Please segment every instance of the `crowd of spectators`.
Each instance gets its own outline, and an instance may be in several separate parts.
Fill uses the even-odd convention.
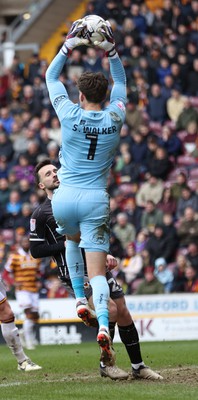
[[[186,292],[198,292],[198,91],[198,0],[164,0],[160,7],[149,9],[146,1],[116,0],[93,0],[88,3],[85,14],[98,14],[111,22],[116,42],[117,50],[122,60],[127,76],[127,91],[126,120],[121,132],[121,140],[109,180],[111,219],[111,251],[118,261],[118,266],[113,272],[127,294]],[[34,186],[33,170],[37,162],[47,157],[59,168],[58,154],[61,138],[59,122],[51,106],[45,82],[45,74],[48,62],[35,53],[26,65],[16,54],[11,67],[7,70],[1,67],[0,86],[0,263],[2,269],[8,254],[17,244],[18,236],[28,232],[30,215],[37,205],[43,201],[44,193]],[[100,49],[83,46],[75,49],[61,75],[61,79],[68,91],[70,97],[74,102],[78,102],[77,78],[82,71],[102,71],[109,80],[109,90],[112,84],[108,60],[103,57]],[[53,273],[49,273],[49,260],[43,263],[44,291],[48,297],[48,282],[52,280]],[[59,297],[60,289],[55,292],[54,297]]]

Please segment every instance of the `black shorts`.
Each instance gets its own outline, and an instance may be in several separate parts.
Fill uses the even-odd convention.
[[[107,271],[106,276],[107,281],[109,286],[110,292],[110,297],[112,300],[124,297],[124,295],[123,291],[121,287],[117,282],[110,271]],[[85,294],[88,300],[92,295],[92,290],[91,286],[88,281],[85,285]],[[86,286],[87,284],[87,288]]]
[[[121,287],[117,282],[110,271],[107,271],[106,276],[107,281],[109,286],[110,292],[110,297],[112,300],[124,297],[124,295],[123,291]],[[90,284],[88,280],[89,279],[85,277],[85,284],[84,282],[85,294],[86,298],[89,299],[92,295],[92,289]],[[66,288],[69,294],[73,297],[75,297],[73,289],[71,283],[70,279],[65,279],[64,281],[64,285]]]

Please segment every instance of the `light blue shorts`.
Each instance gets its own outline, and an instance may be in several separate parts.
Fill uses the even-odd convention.
[[[80,247],[84,248],[87,251],[102,251],[109,252],[109,196],[107,192],[103,190],[97,190],[91,189],[91,190],[60,185],[58,189],[55,190],[52,200],[52,210],[58,226],[57,231],[58,233],[63,234],[73,235],[81,231],[81,236]]]

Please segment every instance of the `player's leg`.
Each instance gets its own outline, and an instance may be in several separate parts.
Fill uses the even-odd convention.
[[[111,339],[109,333],[109,313],[108,309],[109,295],[109,287],[106,278],[106,258],[109,247],[109,196],[105,191],[94,190],[84,192],[83,201],[79,207],[79,215],[81,238],[80,247],[85,249],[87,270],[93,294],[93,302],[99,326],[99,330],[97,338],[98,343],[102,351],[102,359],[105,358],[109,361],[109,365],[113,362],[114,354],[111,344]]]
[[[15,357],[18,363],[18,369],[26,372],[38,370],[42,368],[31,361],[26,355],[23,350],[19,335],[19,331],[14,322],[14,315],[8,302],[5,297],[0,303],[0,316],[2,336],[3,336],[6,342],[12,353]]]
[[[72,236],[68,235],[67,234],[66,257],[69,271],[73,289],[76,300],[76,308],[78,316],[88,326],[97,326],[97,322],[96,315],[95,311],[89,306],[87,298],[85,294],[84,283],[84,260],[80,246],[79,248],[80,237],[80,233],[77,234]]]
[[[34,315],[31,310],[31,308],[26,308],[24,311],[25,316],[23,324],[23,329],[25,341],[26,345],[25,345],[27,349],[32,350],[35,348],[35,322]]]
[[[117,321],[119,333],[121,339],[126,349],[131,362],[132,369],[132,373],[135,378],[156,380],[163,379],[161,375],[153,371],[143,363],[141,352],[138,333],[129,311],[126,306],[126,303],[124,297],[121,297],[114,300],[117,306]]]
[[[39,295],[38,293],[34,293],[27,291],[22,291],[18,290],[17,292],[16,290],[16,298],[18,303],[23,310],[24,311],[23,332],[25,343],[25,347],[30,350],[34,350],[36,343],[36,337],[35,333],[36,329],[36,325],[39,318],[38,308],[39,300]]]
[[[109,332],[109,312],[108,308],[109,296],[109,287],[106,280],[106,252],[94,251],[85,251],[86,255],[86,261],[88,274],[92,288],[94,309],[95,309],[99,327],[98,335],[97,336],[97,340],[101,350],[101,361],[105,363],[105,365],[114,365],[115,361],[115,356]]]
[[[79,229],[78,214],[78,205],[81,201],[81,195],[82,191],[78,189],[69,187],[59,186],[59,188],[53,196],[52,201],[52,206],[53,214],[56,220],[58,227],[57,231],[61,234],[65,234],[67,239],[66,250],[66,260],[73,289],[77,304],[79,308],[77,312],[81,313],[82,309],[80,308],[80,304],[84,305],[88,303],[87,302],[84,291],[84,262],[81,251],[79,247],[80,235]]]

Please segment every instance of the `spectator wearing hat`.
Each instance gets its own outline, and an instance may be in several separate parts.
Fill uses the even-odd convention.
[[[173,274],[171,270],[169,269],[168,269],[166,261],[163,257],[162,257],[155,259],[155,269],[154,273],[158,280],[163,284],[165,293],[170,293],[172,289]]]
[[[154,274],[154,267],[152,266],[148,266],[144,268],[144,279],[139,284],[134,294],[139,295],[144,295],[159,294],[163,294],[164,292],[164,286],[157,278]]]

